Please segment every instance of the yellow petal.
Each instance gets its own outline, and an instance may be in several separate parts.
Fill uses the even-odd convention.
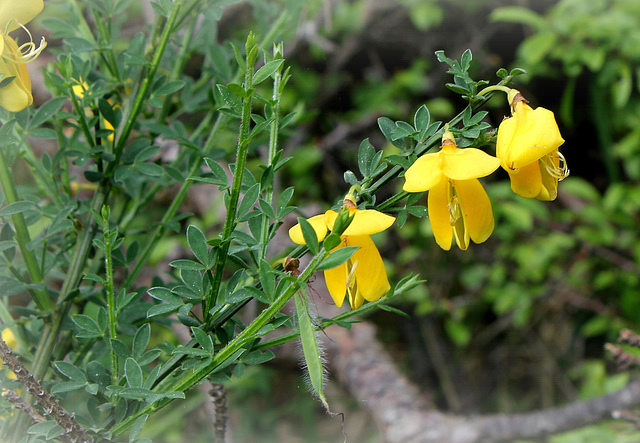
[[[16,348],[17,346],[17,341],[13,333],[9,328],[5,328],[2,332],[1,334],[2,340],[6,343],[9,348]]]
[[[327,231],[327,227],[325,223],[325,214],[320,214],[307,219],[307,220],[313,228],[319,241],[321,241],[326,235]],[[300,225],[298,223],[289,230],[289,235],[292,241],[297,244],[306,244]]]
[[[492,156],[479,149],[473,148],[466,148],[462,149],[452,145],[442,147],[443,160],[442,165],[442,173],[449,178],[456,180],[465,180],[484,177],[494,172],[500,165],[500,159]]]
[[[451,217],[449,209],[450,200],[449,195],[449,180],[443,176],[441,182],[428,192],[428,212],[432,229],[437,244],[444,250],[450,250],[452,241],[453,231],[451,221]]]
[[[11,22],[8,31],[12,31],[20,27],[20,24],[24,25],[34,18],[38,14],[42,11],[44,5],[42,0],[0,0],[0,29],[3,33],[7,23]]]
[[[540,193],[542,186],[542,181],[539,162],[537,161],[514,171],[506,170],[509,174],[511,183],[511,188],[516,194],[525,198],[535,198]]]
[[[5,77],[15,77],[10,83],[0,89],[0,106],[11,112],[18,112],[24,109],[33,103],[33,99],[31,92],[31,85],[28,73],[25,66],[21,64],[17,65],[10,62],[7,63],[0,59],[0,73],[5,74]]]
[[[440,182],[442,177],[441,165],[442,161],[441,153],[430,153],[419,157],[414,164],[409,167],[405,173],[405,182],[402,189],[407,192],[422,192],[430,190]]]
[[[341,308],[347,292],[347,276],[348,278],[347,264],[346,263],[339,266],[324,271],[324,276],[327,288],[335,304],[339,308]]]
[[[499,127],[497,143],[497,152],[504,168],[508,170],[513,170],[521,168],[536,161],[545,155],[557,149],[564,141],[561,135],[552,111],[539,107],[534,110],[523,102],[518,102],[513,117],[504,120]]]
[[[546,201],[551,201],[556,199],[559,178],[557,174],[552,174],[552,171],[549,171],[549,168],[555,168],[555,171],[561,170],[560,165],[560,159],[557,151],[548,155],[546,161],[552,164],[547,165],[543,164],[542,159],[540,162],[540,168],[542,185],[539,194],[535,197],[539,200]]]
[[[370,209],[363,210],[357,209],[353,209],[349,212],[355,215],[351,223],[343,233],[344,236],[359,235],[371,235],[388,229],[395,222],[395,217],[393,217],[378,211]],[[332,210],[328,210],[325,214],[325,222],[328,229],[332,229],[338,214]]]
[[[359,247],[349,260],[355,267],[355,286],[357,294],[353,301],[352,306],[355,310],[362,305],[362,300],[358,300],[360,296],[368,301],[376,301],[388,292],[391,288],[389,283],[383,261],[377,248],[371,238],[367,235],[359,236],[348,236],[346,245]],[[349,285],[350,289],[354,285]]]
[[[350,305],[354,310],[360,308],[364,302],[364,299],[362,295],[359,291],[354,291],[350,289],[348,289],[349,301]]]
[[[466,219],[463,214],[461,201],[460,197],[457,193],[456,185],[457,181],[450,180],[448,188],[449,201],[448,206],[450,217],[450,223],[452,227],[454,239],[455,239],[456,243],[461,250],[467,250],[470,242],[469,232],[466,226]]]
[[[476,179],[471,180],[455,181],[454,185],[460,204],[460,206],[465,223],[465,228],[468,235],[475,243],[481,243],[487,240],[490,236],[494,229],[494,219],[490,200],[481,183]]]

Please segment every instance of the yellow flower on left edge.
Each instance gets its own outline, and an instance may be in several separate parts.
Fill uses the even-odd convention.
[[[358,209],[353,201],[345,197],[345,206],[349,208],[350,215],[354,216],[353,220],[341,236],[341,242],[334,250],[347,246],[355,246],[359,247],[349,259],[341,265],[324,271],[325,281],[336,306],[341,307],[347,294],[352,308],[357,310],[365,301],[376,301],[389,291],[390,287],[383,261],[370,235],[386,230],[394,223],[395,218],[375,210],[368,209],[364,210]],[[332,230],[338,214],[333,209],[322,214],[312,217],[307,220],[316,232],[318,240],[324,239],[328,231]],[[298,224],[289,230],[289,237],[297,244],[306,244],[299,224]]]
[[[2,78],[0,82],[3,86],[0,89],[0,106],[12,112],[19,112],[33,103],[30,78],[25,64],[35,59],[46,46],[46,42],[43,37],[38,47],[32,40],[19,46],[16,42],[8,33],[22,27],[43,10],[43,0],[0,0],[0,52],[2,56],[0,60],[0,74]]]

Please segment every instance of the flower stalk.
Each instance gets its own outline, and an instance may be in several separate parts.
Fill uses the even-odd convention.
[[[242,102],[242,110],[239,134],[236,152],[236,160],[225,221],[221,237],[220,248],[216,257],[215,268],[211,290],[203,306],[205,323],[209,323],[211,317],[209,311],[216,303],[228,254],[232,234],[237,222],[237,212],[240,192],[249,145],[249,134],[251,119],[251,112],[253,89],[253,72],[258,50],[253,33],[247,37],[244,88],[245,96]]]

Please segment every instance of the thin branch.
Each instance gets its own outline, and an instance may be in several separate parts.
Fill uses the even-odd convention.
[[[640,379],[633,381],[617,392],[589,400],[570,403],[564,406],[527,413],[510,415],[502,414],[469,417],[445,414],[436,410],[431,401],[401,374],[391,358],[376,339],[374,326],[366,323],[352,324],[351,331],[333,326],[326,331],[332,340],[327,344],[335,374],[370,413],[380,428],[387,442],[420,443],[473,443],[490,442],[494,443],[541,437],[581,427],[612,416],[613,411],[628,409],[640,405]]]
[[[36,380],[2,339],[0,337],[0,360],[16,375],[16,379],[25,386],[26,390],[35,398],[36,403],[41,405],[45,414],[51,417],[62,427],[64,436],[72,443],[90,443],[94,440],[87,435],[85,429],[78,424],[75,419],[73,414],[70,414],[62,407],[54,396],[44,389],[40,382]],[[33,408],[29,405],[25,403],[28,409],[23,408],[14,403],[18,407],[26,411],[35,421],[37,416],[32,414]]]

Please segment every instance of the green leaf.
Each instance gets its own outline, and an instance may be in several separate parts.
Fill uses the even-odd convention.
[[[133,356],[137,359],[143,354],[149,342],[150,338],[150,325],[147,323],[138,328],[136,332],[133,339],[132,346],[132,352]]]
[[[394,307],[393,307],[382,303],[377,306],[381,309],[402,316],[402,317],[411,318],[408,314]]]
[[[83,371],[69,362],[62,361],[54,362],[54,365],[58,371],[67,377],[71,380],[75,382],[79,382],[86,383],[87,380]]]
[[[0,217],[5,217],[10,215],[19,213],[24,212],[35,207],[35,203],[28,201],[17,201],[6,206],[0,210]]]
[[[201,329],[200,328],[192,327],[191,330],[193,332],[194,336],[200,345],[209,355],[213,355],[214,349],[213,342],[211,336]]]
[[[275,275],[271,266],[266,260],[262,259],[261,258],[260,263],[259,272],[261,285],[265,293],[270,300],[273,300],[275,296]]]
[[[182,300],[169,289],[164,287],[152,287],[147,291],[150,296],[158,300],[164,301],[169,303],[182,305]]]
[[[349,246],[340,248],[334,251],[318,266],[317,270],[322,270],[331,269],[336,267],[346,262],[355,252],[360,247],[354,246]]]
[[[539,32],[547,29],[551,26],[544,17],[528,8],[516,6],[505,6],[493,10],[489,16],[490,20],[523,24],[531,26],[535,31]]]
[[[55,383],[51,389],[51,394],[56,394],[75,391],[83,388],[87,386],[87,382],[81,382],[71,381],[69,382],[59,382]]]
[[[260,191],[260,185],[256,183],[252,186],[246,191],[242,200],[238,208],[238,217],[240,218],[246,214],[251,210],[258,200],[259,195]]]
[[[208,268],[212,265],[209,261],[209,255],[208,248],[204,234],[197,227],[193,225],[189,225],[186,232],[187,242],[191,250],[198,261],[206,267]]]
[[[192,260],[183,259],[179,259],[173,261],[169,263],[170,266],[175,268],[180,269],[195,271],[202,271],[208,268],[199,263]]]
[[[305,241],[310,251],[313,255],[317,254],[319,250],[318,241],[317,235],[314,229],[306,219],[298,216],[298,221],[300,225]]]
[[[268,350],[263,352],[259,351],[255,351],[248,354],[242,358],[242,362],[247,365],[257,365],[265,363],[275,358],[275,354],[272,351]]]
[[[148,415],[142,415],[134,422],[129,433],[129,443],[132,443],[136,441],[138,436],[142,430],[145,424],[148,417]]]
[[[160,166],[154,163],[145,162],[141,163],[134,163],[133,165],[136,170],[142,174],[147,176],[154,177],[161,177],[164,173],[164,169]]]
[[[45,122],[59,110],[62,105],[67,99],[66,97],[56,97],[39,106],[37,110],[30,121],[28,127],[28,131],[30,132],[41,125]]]
[[[138,363],[132,358],[130,357],[126,359],[124,367],[125,375],[126,380],[129,387],[136,388],[141,388],[144,382],[143,377],[142,371]]]
[[[216,85],[217,89],[225,102],[233,112],[234,114],[241,115],[242,103],[238,96],[230,91],[228,87],[219,84]]]
[[[96,322],[92,318],[82,314],[76,314],[72,316],[72,320],[81,330],[81,332],[75,336],[82,338],[97,338],[103,336],[103,331]]]
[[[186,83],[181,80],[173,80],[163,85],[152,93],[156,96],[162,96],[172,94],[178,91],[183,88]]]
[[[330,233],[324,240],[323,242],[323,246],[325,250],[330,251],[341,243],[341,239],[340,236],[334,233]]]
[[[377,165],[372,164],[376,152],[374,147],[370,144],[369,139],[364,139],[361,143],[359,147],[358,154],[358,166],[362,176],[365,177],[370,177],[372,171]]]
[[[253,85],[257,85],[271,76],[281,67],[284,61],[282,58],[277,60],[273,60],[267,63],[263,66],[254,74],[253,81]]]

